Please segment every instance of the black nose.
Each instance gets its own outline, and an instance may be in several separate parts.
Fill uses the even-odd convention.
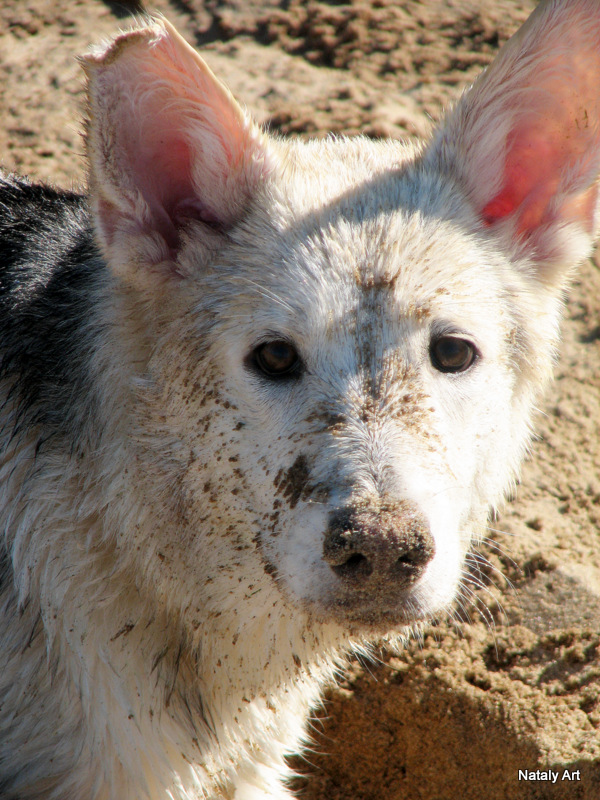
[[[366,589],[376,585],[387,585],[397,590],[416,581],[435,554],[435,544],[428,525],[422,514],[410,503],[402,501],[385,503],[373,501],[349,506],[332,513],[323,546],[323,558],[333,571],[349,588]]]

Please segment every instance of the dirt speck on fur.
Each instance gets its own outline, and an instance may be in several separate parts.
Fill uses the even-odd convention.
[[[343,685],[332,691],[314,721],[315,748],[293,762],[300,774],[294,783],[303,800],[595,800],[600,797],[600,274],[598,256],[582,266],[571,293],[564,322],[564,340],[554,382],[537,421],[539,434],[515,498],[489,526],[470,585],[472,605],[457,612],[458,622],[434,625],[400,655],[382,651],[379,664],[352,663]],[[534,6],[533,0],[355,0],[322,2],[315,0],[157,0],[151,4],[88,0],[4,0],[0,7],[0,160],[4,167],[67,187],[83,185],[85,178],[81,128],[83,80],[74,55],[128,23],[128,16],[141,10],[162,12],[203,52],[211,66],[262,123],[279,132],[301,136],[337,133],[407,137],[427,135],[432,122],[493,58],[500,44],[522,23]],[[557,782],[519,780],[519,771],[552,770],[560,773]],[[300,474],[289,485],[302,492]]]

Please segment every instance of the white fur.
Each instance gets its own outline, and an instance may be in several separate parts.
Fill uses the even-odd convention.
[[[412,626],[448,610],[459,588],[466,551],[515,479],[529,440],[533,407],[551,373],[567,273],[590,248],[597,218],[598,127],[598,5],[583,2],[543,3],[528,26],[452,113],[431,144],[419,150],[394,142],[336,139],[307,143],[269,139],[257,130],[197,56],[163,20],[129,33],[88,57],[90,193],[98,241],[109,267],[96,289],[87,380],[100,410],[75,451],[65,443],[36,455],[38,431],[6,439],[0,470],[2,522],[14,576],[2,617],[0,758],[22,766],[8,797],[65,800],[252,800],[287,797],[285,756],[303,745],[306,717],[346,652],[382,635],[399,642]],[[376,513],[383,498],[415,511],[433,538],[436,553],[398,608],[383,608],[379,599],[365,597],[365,611],[348,614],[337,605],[338,578],[323,557],[323,540],[333,511],[356,504]],[[561,193],[540,210],[535,228],[520,227],[529,193],[512,215],[482,222],[483,209],[504,189],[514,120],[528,118],[523,102],[542,65],[552,68],[556,103],[576,78],[593,122],[569,157],[532,181],[541,194]],[[247,358],[259,342],[276,337],[292,340],[307,368],[297,382],[268,382],[249,367]],[[429,357],[431,338],[448,330],[474,343],[480,356],[474,367],[456,375],[438,371]],[[594,82],[571,62],[575,45],[587,47]],[[546,48],[568,26],[569,49],[557,57]],[[11,402],[4,405],[10,430]]]

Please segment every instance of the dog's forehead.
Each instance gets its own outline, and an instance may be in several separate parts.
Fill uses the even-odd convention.
[[[328,331],[338,341],[378,322],[393,333],[405,319],[421,326],[437,318],[469,329],[498,316],[485,310],[499,301],[502,290],[502,266],[482,247],[474,215],[456,187],[438,175],[424,173],[413,150],[408,155],[399,143],[371,143],[359,159],[354,142],[319,142],[292,150],[293,157],[256,203],[254,210],[238,231],[236,245],[224,267],[214,274],[216,296],[232,318],[248,321],[247,339],[261,334],[260,329],[302,339]]]
[[[273,216],[280,219],[278,238],[284,278],[291,287],[296,281],[317,283],[320,292],[342,293],[346,298],[372,296],[374,289],[394,300],[411,304],[442,303],[449,292],[468,301],[473,293],[480,294],[497,286],[494,274],[498,265],[485,263],[498,256],[484,252],[477,232],[480,224],[458,187],[445,176],[424,170],[417,149],[397,142],[368,142],[364,140],[333,140],[295,148],[280,186],[282,200]]]
[[[477,317],[488,303],[496,303],[501,299],[502,285],[500,279],[502,264],[452,219],[400,203],[394,207],[384,208],[376,197],[368,197],[353,205],[347,200],[329,209],[326,218],[314,217],[311,223],[286,240],[283,252],[278,290],[283,295],[305,300],[306,306],[318,315],[325,308],[336,310],[338,317],[349,321],[352,316],[411,317],[421,319],[428,314],[458,314]]]

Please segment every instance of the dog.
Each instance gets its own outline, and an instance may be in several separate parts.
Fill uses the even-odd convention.
[[[291,798],[286,757],[306,744],[306,719],[349,652],[366,651],[375,639],[401,644],[412,628],[445,613],[465,586],[467,553],[514,482],[529,443],[535,405],[551,375],[565,290],[573,268],[588,255],[599,228],[600,116],[600,5],[594,0],[544,1],[422,145],[365,139],[281,140],[259,129],[198,55],[164,19],[148,19],[82,58],[88,84],[86,139],[90,191],[83,197],[5,174],[0,181],[0,391],[2,395],[0,647],[0,796],[5,800],[258,800]]]

